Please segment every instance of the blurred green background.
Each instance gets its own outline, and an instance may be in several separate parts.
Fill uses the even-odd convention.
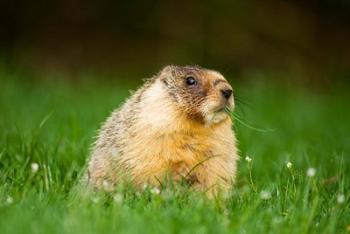
[[[140,1],[136,0],[124,1],[101,0],[103,1],[61,0],[44,1],[6,0],[0,2],[0,56],[2,66],[11,71],[19,71],[42,77],[53,77],[47,74],[65,74],[59,78],[74,79],[79,74],[95,74],[111,79],[118,77],[143,77],[152,75],[166,64],[196,64],[215,69],[236,80],[244,80],[253,77],[259,79],[255,74],[267,74],[268,79],[284,79],[302,85],[327,88],[334,82],[350,82],[350,0],[291,0],[279,1],[275,0],[259,1],[255,0],[211,1]]]

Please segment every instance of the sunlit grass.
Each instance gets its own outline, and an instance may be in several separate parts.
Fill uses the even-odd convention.
[[[348,103],[350,95],[344,87],[316,94],[311,91],[279,85],[252,83],[234,85],[236,91],[249,105],[237,103],[236,112],[241,121],[235,121],[235,130],[238,136],[241,159],[239,165],[237,184],[229,197],[208,200],[202,195],[183,187],[158,191],[148,187],[142,192],[129,187],[118,187],[113,194],[102,193],[84,197],[76,193],[75,186],[89,153],[89,149],[97,129],[110,112],[128,96],[128,89],[135,89],[135,85],[127,85],[122,82],[111,82],[94,80],[74,82],[27,82],[23,79],[13,80],[2,77],[0,90],[0,233],[7,233],[209,233],[346,233],[350,228],[349,188],[350,118]],[[257,131],[260,129],[269,129],[269,131]]]

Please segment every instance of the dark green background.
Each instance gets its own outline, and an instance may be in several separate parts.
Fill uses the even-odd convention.
[[[293,0],[280,1],[276,0],[259,1],[255,0],[211,1],[139,1],[135,0],[123,1],[101,0],[103,1],[63,0],[44,1],[6,0],[0,2],[0,55],[3,66],[7,69],[29,73],[43,77],[53,73],[65,73],[63,77],[73,79],[80,73],[92,73],[102,75],[111,79],[118,79],[112,74],[122,74],[128,77],[141,77],[149,76],[167,64],[197,64],[219,70],[227,76],[239,80],[243,80],[255,74],[265,74],[271,79],[281,79],[287,77],[297,84],[328,88],[333,81],[350,81],[350,2],[346,0],[313,0],[309,1]]]

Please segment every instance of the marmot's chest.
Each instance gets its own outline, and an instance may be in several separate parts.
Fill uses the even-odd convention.
[[[203,159],[210,156],[211,153],[215,144],[214,143],[215,140],[209,135],[189,133],[177,132],[172,133],[163,135],[156,139],[154,143],[156,145],[155,148],[160,154],[157,154],[164,158],[164,160],[168,160],[172,162],[187,160],[188,161],[195,161]]]
[[[230,156],[235,154],[234,141],[233,136],[229,128],[221,131],[212,132],[188,131],[175,131],[167,133],[152,132],[152,128],[147,131],[143,131],[142,134],[135,135],[133,139],[129,141],[120,160],[126,164],[126,168],[129,168],[135,182],[141,184],[147,181],[151,181],[155,178],[161,178],[170,173],[175,180],[185,178],[193,182],[197,180],[201,183],[207,179],[212,170],[219,168],[225,174],[227,170],[222,168],[229,168],[230,164],[226,163]]]
[[[194,178],[195,173],[192,173],[192,168],[196,168],[201,162],[207,161],[206,159],[213,156],[215,150],[211,137],[203,135],[197,134],[178,132],[163,134],[156,136],[148,136],[143,143],[143,147],[134,147],[130,145],[134,150],[129,152],[128,157],[134,159],[128,162],[137,162],[131,166],[136,180],[142,181],[151,179],[154,177],[160,178],[170,173],[174,179],[178,180],[182,178],[186,178],[186,180],[192,180],[192,176]]]
[[[210,134],[199,132],[188,132],[176,131],[168,133],[153,133],[150,131],[145,131],[140,135],[135,136],[129,143],[124,151],[124,152],[128,152],[130,158],[137,158],[144,162],[153,162],[158,161],[173,163],[181,161],[185,161],[189,163],[204,159],[212,155],[219,140]]]
[[[163,170],[172,169],[179,170],[184,167],[192,168],[200,162],[204,161],[208,158],[219,155],[219,154],[223,156],[226,153],[216,146],[223,144],[218,144],[219,139],[215,139],[215,137],[207,133],[205,134],[201,132],[186,132],[174,131],[174,132],[163,134],[152,134],[152,132],[145,132],[142,137],[138,136],[128,147],[124,152],[127,152],[126,158],[130,158],[130,162],[137,162],[137,165],[131,165],[137,167],[152,168],[156,170],[165,169]]]

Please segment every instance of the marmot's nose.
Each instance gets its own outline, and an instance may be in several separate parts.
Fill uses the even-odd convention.
[[[233,91],[230,89],[223,89],[221,90],[220,90],[224,98],[229,99],[231,96]]]

